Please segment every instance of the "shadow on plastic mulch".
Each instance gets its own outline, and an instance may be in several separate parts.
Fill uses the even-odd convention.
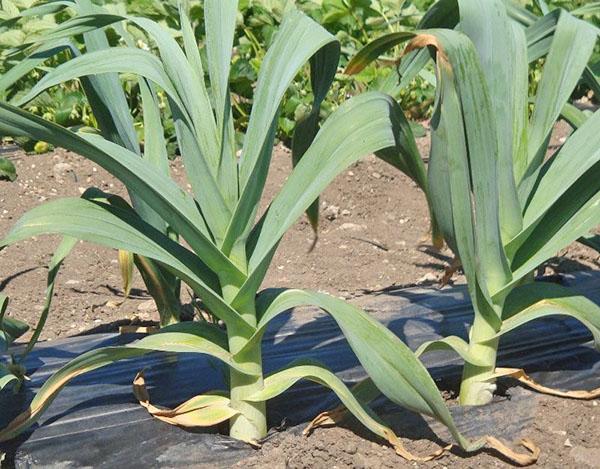
[[[198,466],[198,460],[206,467],[228,467],[253,452],[248,446],[218,433],[226,428],[188,432],[157,421],[138,405],[131,392],[131,382],[136,372],[145,368],[149,391],[154,404],[172,406],[203,392],[224,387],[224,371],[218,361],[199,355],[155,353],[142,358],[117,363],[79,377],[61,392],[32,431],[0,447],[6,456],[2,467],[165,467]],[[600,382],[600,355],[593,349],[589,332],[574,319],[544,318],[506,336],[500,345],[499,366],[524,367],[532,377],[543,384],[561,388],[595,388]],[[449,335],[465,336],[473,313],[464,286],[440,290],[412,288],[360,298],[358,303],[414,349],[422,342]],[[265,372],[275,371],[301,356],[322,361],[350,386],[366,376],[334,321],[315,309],[301,309],[283,315],[272,324],[263,342]],[[63,364],[85,351],[103,346],[121,344],[137,339],[136,335],[98,334],[40,344],[28,360],[27,367],[32,379],[20,394],[0,393],[0,428],[21,412],[44,381]],[[491,433],[513,441],[531,424],[535,411],[534,394],[517,388],[511,391],[511,400],[502,399],[482,408],[452,407],[452,411],[462,432],[471,437]],[[269,403],[269,424],[275,428],[285,421],[290,427],[307,422],[320,412],[336,406],[338,402],[334,395],[316,384],[303,381]],[[384,399],[375,402],[376,411],[401,435],[412,439],[425,438],[435,441],[449,441],[450,437],[442,425],[397,407]],[[452,389],[460,374],[460,362],[449,353],[435,352],[424,356],[424,362],[442,389]],[[565,282],[595,301],[600,301],[600,273],[584,272],[566,278]]]

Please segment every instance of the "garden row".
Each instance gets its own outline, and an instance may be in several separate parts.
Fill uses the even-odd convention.
[[[27,372],[23,364],[39,336],[49,312],[57,271],[79,239],[116,249],[126,278],[137,268],[160,313],[160,331],[128,345],[99,348],[77,357],[48,379],[22,414],[0,431],[0,442],[15,437],[35,423],[70,379],[102,366],[157,351],[202,353],[219,360],[228,371],[229,390],[199,395],[169,411],[149,404],[142,374],[135,378],[135,396],[158,419],[184,427],[212,426],[229,420],[230,436],[253,444],[267,435],[266,402],[305,378],[330,388],[365,427],[391,444],[402,457],[413,459],[395,434],[375,416],[368,404],[381,394],[396,404],[441,421],[462,449],[471,453],[487,445],[522,465],[536,461],[536,446],[525,443],[531,454],[517,454],[490,434],[471,440],[460,432],[421,356],[432,350],[450,350],[465,360],[459,394],[461,405],[483,405],[492,401],[498,377],[512,376],[536,388],[523,371],[496,367],[500,337],[541,317],[561,315],[576,318],[600,341],[600,306],[564,286],[535,280],[536,267],[576,240],[595,247],[599,240],[590,234],[600,223],[600,113],[581,110],[571,102],[577,87],[596,92],[600,87],[593,67],[598,28],[561,8],[546,12],[547,4],[539,1],[540,14],[500,0],[489,0],[484,10],[477,0],[443,0],[433,4],[414,28],[398,28],[381,12],[389,31],[345,59],[346,45],[293,4],[271,12],[282,20],[268,35],[267,46],[246,86],[246,119],[241,119],[239,85],[233,75],[250,19],[241,20],[237,0],[207,0],[201,5],[178,4],[176,24],[100,7],[84,0],[43,3],[21,13],[26,16],[70,14],[63,21],[18,47],[25,57],[1,78],[18,86],[46,61],[64,53],[35,84],[0,103],[0,135],[43,142],[78,153],[111,173],[127,187],[129,200],[91,186],[81,197],[54,200],[29,210],[2,240],[2,247],[42,234],[59,234],[64,237],[50,264],[46,305],[27,349],[2,366],[1,385],[18,390]],[[356,306],[322,293],[290,289],[260,289],[283,234],[305,213],[318,230],[318,196],[339,173],[371,153],[405,173],[424,191],[431,211],[433,245],[448,244],[465,274],[474,311],[469,337],[450,336],[422,344],[415,353],[387,328]],[[300,358],[267,377],[262,368],[262,337],[271,321],[290,309],[304,304],[319,307],[335,320],[370,378],[351,390],[324,365]],[[399,59],[393,67],[385,60],[372,70],[387,70],[388,89],[398,89],[433,70],[435,90],[431,121],[431,147],[427,168],[417,148],[413,127],[395,96],[354,83],[352,77],[369,69],[384,53]],[[258,214],[275,142],[293,94],[287,94],[308,62],[311,90],[293,110],[292,172],[263,215]],[[67,127],[36,115],[26,108],[41,95],[77,80],[93,118],[82,127]],[[182,321],[181,284],[200,298],[207,313],[201,321]],[[192,193],[183,192],[169,174],[169,138],[181,155]],[[27,329],[24,323],[3,314],[0,319],[5,349]],[[557,150],[548,148],[552,131],[558,119],[565,119],[575,130]],[[348,2],[348,11],[364,28],[374,8]],[[312,426],[336,422],[340,410],[316,418]],[[336,105],[326,104],[331,88],[344,89]],[[569,397],[595,397],[596,393],[579,393]],[[199,29],[189,17],[204,21]],[[83,41],[81,50],[71,39]]]

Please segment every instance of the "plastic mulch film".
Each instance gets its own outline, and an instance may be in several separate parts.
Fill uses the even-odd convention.
[[[134,399],[131,383],[137,372],[143,368],[153,404],[171,407],[205,391],[224,388],[224,370],[217,361],[200,355],[154,353],[142,358],[120,362],[78,377],[59,394],[32,432],[0,446],[6,454],[6,461],[18,467],[191,467],[229,467],[254,451],[248,446],[219,434],[225,427],[212,431],[188,432],[153,419]],[[525,368],[528,374],[542,384],[565,389],[597,387],[600,383],[600,355],[593,349],[589,332],[574,319],[550,318],[539,320],[506,336],[500,345],[499,366]],[[415,349],[423,342],[449,335],[465,336],[473,314],[464,286],[440,290],[413,288],[365,296],[355,301]],[[300,309],[285,314],[273,322],[263,341],[263,359],[266,373],[279,369],[300,356],[320,360],[351,386],[367,376],[333,320],[321,312],[311,309]],[[0,393],[0,426],[4,426],[23,409],[43,382],[64,364],[84,351],[103,346],[124,344],[138,337],[134,335],[100,334],[63,339],[39,344],[25,363],[31,378],[20,394]],[[494,428],[495,435],[512,440],[532,423],[534,394],[516,387],[509,404],[500,400],[483,408],[452,408],[460,430],[468,436],[482,435]],[[299,425],[337,404],[335,396],[324,388],[308,382],[302,382],[268,403],[270,427]],[[449,439],[445,429],[435,423],[394,406],[384,399],[378,399],[374,408],[402,436]],[[460,376],[460,362],[450,353],[434,352],[424,356],[423,361],[437,381],[451,382]],[[580,273],[563,281],[595,301],[600,301],[600,274]]]

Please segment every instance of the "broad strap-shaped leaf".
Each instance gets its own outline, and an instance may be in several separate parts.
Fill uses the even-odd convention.
[[[575,9],[570,11],[571,14],[579,16],[588,15],[596,15],[600,13],[600,2],[596,1],[596,2],[592,1],[582,5]]]
[[[600,116],[600,112],[597,111],[578,129],[569,137],[555,155],[544,164],[541,171],[534,191],[524,213],[524,223],[526,228],[532,225],[546,214],[551,208],[565,193],[571,189],[586,172],[593,171],[600,160]],[[600,189],[600,182],[596,187]]]
[[[225,114],[230,113],[228,96],[229,90],[229,77],[237,11],[238,0],[208,0],[205,5],[206,27],[211,30],[206,33],[206,46],[208,69],[218,125],[220,129],[218,133],[222,135],[224,130]]]
[[[0,392],[4,389],[10,389],[10,388],[14,389],[18,386],[20,382],[20,378],[13,373],[4,365],[0,363]]]
[[[214,237],[218,240],[223,239],[232,212],[226,202],[217,179],[217,174],[220,161],[220,137],[211,104],[203,86],[198,84],[200,78],[192,63],[198,64],[196,60],[189,61],[177,42],[168,31],[153,21],[137,17],[127,18],[146,31],[156,42],[164,68],[178,94],[181,105],[172,111],[188,178],[206,221]],[[232,188],[226,187],[223,192],[230,192]],[[191,38],[186,34],[188,47]]]
[[[524,232],[511,241],[506,248],[512,256],[513,279],[499,294],[515,285],[543,262],[553,256],[559,251],[590,231],[600,224],[600,193],[598,187],[599,169],[596,164],[593,170],[587,172],[574,185],[569,188],[544,216],[535,223],[531,229]]]
[[[253,105],[239,165],[239,177],[240,199],[231,220],[223,246],[224,252],[228,253],[234,244],[239,240],[245,241],[254,221],[258,205],[265,183],[272,152],[280,104],[286,91],[301,68],[316,54],[324,50],[316,60],[335,61],[339,58],[339,45],[334,37],[323,28],[301,12],[292,8],[285,16],[272,44],[269,49],[262,63],[254,97]]]
[[[275,38],[264,59],[261,68],[254,98],[254,103],[240,163],[240,189],[244,190],[257,164],[262,150],[266,143],[265,139],[268,134],[284,94],[299,70],[319,50],[328,44],[336,42],[335,38],[324,29],[298,10],[292,9],[285,16]]]
[[[61,127],[5,103],[0,103],[0,130],[4,135],[23,136],[48,142],[75,152],[98,164],[119,179],[157,212],[177,232],[182,235],[198,255],[212,270],[223,274],[229,281],[241,283],[244,276],[222,253],[211,240],[207,228],[192,199],[175,184],[172,180],[156,171],[135,154],[122,147],[90,134],[76,134]]]
[[[61,40],[45,42],[28,56],[20,61],[0,76],[0,94],[4,95],[13,85],[36,68],[41,65],[47,60],[55,56],[66,49],[72,50],[75,48],[69,41],[61,39]]]
[[[227,206],[233,211],[238,198],[237,163],[234,124],[230,101],[229,86],[229,76],[237,13],[237,0],[210,0],[205,3],[204,11],[205,17],[207,63],[211,86],[212,101],[215,113],[220,153],[216,177]],[[191,52],[191,45],[186,47],[186,55],[198,56],[192,62],[197,64],[200,76],[205,77],[197,45],[191,28],[187,28],[188,20],[184,19],[182,10],[182,30],[184,34],[184,42],[193,42],[196,50]],[[203,77],[198,86],[203,87]]]
[[[431,121],[431,136],[430,159],[427,170],[428,178],[428,198],[431,208],[444,239],[454,253],[458,252],[458,243],[461,242],[461,249],[464,253],[463,268],[468,279],[475,275],[474,265],[471,253],[474,249],[474,243],[470,218],[466,218],[467,224],[463,224],[464,231],[455,232],[454,209],[454,204],[461,203],[460,192],[452,191],[452,186],[469,183],[465,177],[465,166],[454,163],[450,172],[448,155],[465,153],[464,134],[449,131],[448,126],[458,125],[457,120],[449,120],[449,116],[453,112],[451,108],[457,106],[456,100],[452,98],[452,93],[448,99],[443,90],[447,82],[439,82],[442,73],[438,72],[438,83],[435,96],[435,105]],[[455,216],[467,216],[470,212],[463,210]],[[439,155],[433,159],[431,155]],[[440,106],[443,100],[444,106]]]
[[[41,40],[45,42],[57,40],[75,36],[80,34],[84,34],[115,23],[121,21],[123,17],[106,13],[97,13],[91,14],[78,15],[61,23],[55,28],[48,32],[44,33],[42,37],[31,40],[28,44],[33,44]]]
[[[526,131],[528,92],[527,74],[528,68],[525,37],[521,28],[513,28],[508,18],[503,2],[499,0],[491,0],[483,10],[481,4],[474,0],[459,0],[461,31],[467,35],[477,50],[481,67],[487,86],[493,110],[493,124],[496,130],[498,148],[497,165],[497,184],[499,188],[499,206],[500,226],[503,240],[509,240],[522,229],[521,209],[516,188],[513,166],[513,154],[518,152]]]
[[[173,273],[188,283],[217,317],[247,333],[251,333],[253,329],[244,319],[223,300],[219,293],[219,284],[215,274],[190,251],[161,233],[139,218],[133,211],[102,203],[79,199],[66,198],[47,203],[30,210],[17,222],[2,243],[2,245],[11,244],[20,240],[43,234],[60,234],[117,249],[121,249],[156,260]]]
[[[197,155],[195,157],[203,160],[206,165],[213,171],[217,168],[219,154],[218,149],[218,134],[213,113],[207,111],[211,108],[210,103],[205,100],[209,97],[204,94],[196,83],[198,77],[180,46],[167,30],[149,19],[137,17],[128,17],[128,19],[146,31],[155,41],[160,53],[161,60],[166,72],[173,84],[183,104],[182,110],[185,110],[190,118],[198,140],[198,144],[202,153],[202,158]],[[197,174],[191,174],[190,179],[200,176]],[[194,184],[191,179],[190,184]]]
[[[346,73],[351,74],[359,73],[366,66],[388,50],[414,37],[412,32],[401,31],[383,35],[372,41],[360,50],[349,62],[346,69]],[[441,28],[453,29],[459,22],[459,10],[457,0],[438,0],[426,12],[416,28],[418,30]],[[414,51],[403,56],[398,70],[401,76],[400,88],[405,86],[419,73],[429,60],[429,53],[424,50],[418,52]]]
[[[226,396],[214,393],[209,393],[197,396],[192,398],[173,409],[169,409],[159,408],[150,403],[150,396],[146,388],[143,372],[139,372],[135,378],[133,384],[134,395],[143,407],[147,409],[152,416],[164,422],[186,428],[209,427],[225,421],[240,413],[230,406],[230,399]]]
[[[536,282],[514,288],[508,295],[504,306],[502,327],[497,335],[499,337],[534,320],[550,316],[569,316],[575,318],[588,328],[593,335],[596,348],[600,351],[600,306],[582,295],[568,288],[555,284],[544,282]]]
[[[309,380],[326,387],[332,390],[348,410],[367,428],[375,434],[389,442],[399,454],[408,460],[423,461],[429,460],[440,455],[436,452],[433,456],[422,458],[414,456],[405,449],[400,440],[393,431],[387,426],[370,410],[366,404],[357,399],[351,390],[333,373],[320,363],[312,360],[301,360],[293,363],[289,366],[270,375],[265,378],[263,390],[248,397],[247,401],[260,402],[273,398],[279,395],[301,380]],[[312,425],[319,425],[322,423],[313,421]],[[304,433],[310,431],[310,426]]]
[[[447,85],[441,84],[445,96],[441,97],[441,107],[445,108],[445,101],[457,100],[460,104],[468,154],[468,160],[459,164],[468,167],[473,195],[474,216],[477,221],[473,226],[478,269],[477,276],[481,283],[484,294],[490,294],[504,284],[510,277],[507,261],[502,245],[499,221],[498,145],[492,103],[478,57],[473,45],[468,37],[458,32],[441,30],[432,30],[430,35],[417,36],[411,44],[411,48],[432,45],[438,49],[437,62],[441,81],[446,81]],[[472,210],[464,203],[455,205],[454,210]],[[448,157],[451,161],[462,156],[448,152]],[[445,120],[447,126],[455,126],[450,119],[456,119],[455,115]],[[465,264],[464,255],[459,246],[458,254]],[[467,186],[457,186],[454,190],[464,190]],[[457,129],[447,131],[453,134],[461,132]],[[455,222],[455,231],[461,225]],[[431,160],[437,156],[432,153]]]
[[[426,194],[427,192],[427,172],[422,158],[417,147],[416,141],[410,124],[403,112],[399,107],[394,107],[395,119],[398,125],[397,132],[398,130],[397,145],[394,147],[381,150],[376,153],[379,158],[401,171],[411,178]]]
[[[471,197],[467,189],[470,185],[470,179],[466,139],[462,119],[462,111],[454,80],[454,75],[451,66],[440,52],[437,59],[438,86],[436,93],[436,105],[431,123],[432,127],[429,172],[429,190],[434,212],[446,239],[452,249],[460,256],[464,271],[468,281],[471,294],[474,298],[473,286],[477,279],[476,245]]]
[[[226,348],[226,338],[221,330],[204,322],[188,322],[164,328],[156,334],[144,338],[127,346],[106,347],[86,352],[68,363],[49,378],[35,395],[27,410],[18,416],[5,428],[0,431],[0,441],[6,441],[21,433],[35,423],[52,402],[61,389],[70,382],[73,378],[121,360],[139,357],[154,351],[198,353],[211,355],[243,373],[252,373],[256,370],[243,367],[233,361],[230,354]]]
[[[134,73],[153,81],[175,100],[179,107],[183,107],[174,86],[159,59],[149,52],[134,48],[124,47],[119,49],[118,55],[111,49],[100,50],[79,56],[61,65],[47,74],[24,96],[15,104],[22,105],[49,88],[67,81],[84,76],[111,73]]]
[[[111,142],[118,144],[139,155],[140,147],[133,120],[125,94],[117,73],[107,73],[109,74],[91,75],[82,77],[81,81],[93,113],[103,136]],[[147,204],[130,189],[128,191],[133,205],[140,217],[162,232],[166,232],[166,225],[163,219]],[[98,29],[84,34],[84,41],[86,48],[86,53],[111,49],[105,31]],[[92,4],[90,0],[77,0],[79,14],[92,14],[96,12],[103,12],[104,10]],[[145,84],[140,77],[140,91],[143,100]],[[113,25],[118,31],[125,31],[121,23]],[[79,55],[78,51],[73,54]]]
[[[20,11],[18,18],[25,18],[35,16],[40,16],[58,13],[68,7],[74,8],[76,5],[73,0],[51,0],[51,1],[43,3],[38,4]]]
[[[166,141],[164,135],[164,130],[161,119],[157,96],[153,84],[140,77],[138,81],[142,103],[143,124],[144,132],[144,141],[142,157],[158,171],[165,176],[169,176],[169,167]],[[164,219],[150,207],[133,194],[132,198],[133,206],[143,219],[163,233],[167,233],[168,226]]]
[[[528,47],[528,60],[530,63],[547,54],[550,48],[552,41],[552,36],[556,29],[556,25],[561,14],[561,10],[557,9],[541,17],[534,16],[530,19],[525,19],[522,24],[527,27],[525,29]]]
[[[375,60],[383,54],[394,47],[407,41],[414,37],[414,33],[405,31],[387,34],[375,39],[362,48],[349,62],[346,67],[345,72],[350,75],[356,74],[363,70],[366,66]]]
[[[411,410],[434,417],[447,426],[454,437],[463,448],[473,448],[481,444],[468,442],[457,430],[450,414],[435,384],[423,365],[402,341],[380,323],[358,308],[348,303],[328,295],[300,290],[266,290],[259,295],[257,302],[259,321],[257,331],[246,347],[252,347],[259,342],[270,320],[283,312],[296,307],[308,305],[317,306],[329,314],[337,323],[358,359],[377,386],[390,400]],[[234,356],[239,360],[246,352],[245,348]]]
[[[144,281],[146,287],[156,304],[160,319],[160,325],[165,326],[179,321],[181,311],[180,292],[180,279],[151,259],[131,253],[127,251],[119,250],[119,258],[123,252],[127,253],[128,270],[132,267],[131,260],[138,269]],[[112,194],[108,194],[95,188],[90,188],[81,196],[86,199],[106,204],[110,204],[125,210],[131,210],[130,206],[125,200],[118,196]],[[161,233],[165,234],[174,241],[178,240],[177,236],[173,236],[173,232],[164,233],[164,230],[158,229]],[[141,90],[143,87],[144,83],[140,83]]]
[[[320,50],[310,59],[311,77],[311,82],[314,98],[311,109],[307,116],[296,124],[292,141],[292,162],[295,167],[312,143],[319,129],[321,104],[325,100],[327,93],[331,86],[335,77],[339,60],[340,51],[339,44],[332,43]],[[318,197],[309,207],[305,212],[313,229],[316,241],[318,234],[319,204]]]
[[[44,305],[41,313],[32,335],[22,355],[23,358],[28,355],[33,349],[43,331],[51,306],[53,298],[56,279],[61,266],[66,258],[71,252],[77,243],[77,239],[69,237],[64,237],[55,251],[48,267],[47,282]]]
[[[534,105],[534,109],[529,128],[528,137],[528,148],[526,170],[521,179],[521,175],[517,174],[521,203],[525,205],[533,188],[539,168],[544,158],[547,147],[547,141],[554,124],[580,78],[593,50],[597,35],[596,31],[587,23],[577,19],[565,12],[561,12],[553,37],[551,48],[546,59]]]
[[[110,140],[121,145],[134,152],[139,154],[139,145],[128,103],[117,73],[110,74],[94,75],[87,78],[90,86],[93,90],[93,97],[87,92],[95,117],[105,137]],[[87,52],[106,50],[110,49],[109,43],[104,31],[98,29],[84,34],[84,41]],[[94,6],[90,0],[77,0],[80,15],[93,14],[98,7]]]
[[[179,321],[181,312],[181,301],[179,296],[180,286],[180,280],[170,272],[151,259],[143,256],[134,255],[134,262],[143,279],[148,292],[155,302],[159,313],[161,326],[165,326]]]
[[[285,311],[300,306],[317,306],[332,316],[342,331],[360,362],[381,392],[392,401],[414,411],[432,416],[446,425],[458,444],[467,451],[475,451],[487,445],[521,465],[529,465],[536,461],[540,450],[527,440],[520,442],[529,449],[532,454],[518,454],[493,437],[487,436],[475,441],[469,441],[458,430],[433,380],[423,365],[403,342],[380,323],[358,308],[343,301],[325,294],[296,290],[267,290],[259,295],[257,302],[259,321],[258,330],[247,346],[252,347],[256,340],[260,340],[270,320]],[[288,384],[292,384],[308,374],[322,381],[327,376],[334,382],[330,375],[317,369],[296,369],[292,368],[273,375],[273,380],[265,379],[265,386],[269,386],[263,397],[268,397],[270,393],[276,394]],[[368,421],[356,405],[356,400],[344,395],[352,406],[351,411],[360,412],[358,416],[362,423],[371,425],[378,420]],[[233,359],[238,359],[244,356],[246,350],[242,349]],[[373,394],[372,389],[366,385],[365,395],[369,396]],[[408,454],[404,456],[411,460],[412,455]],[[373,431],[378,427],[367,426]],[[390,434],[384,437],[390,441]]]
[[[394,119],[393,107],[398,106],[393,99],[379,93],[367,93],[351,99],[338,108],[325,122],[312,144],[292,172],[280,192],[274,199],[266,215],[259,225],[256,234],[256,243],[252,251],[249,266],[249,277],[233,304],[240,304],[252,300],[264,276],[274,250],[283,235],[336,176],[358,159],[381,149],[396,145],[398,123]]]
[[[429,341],[421,344],[415,352],[416,357],[420,357],[424,354],[433,351],[452,351],[459,355],[464,361],[476,366],[485,366],[486,364],[480,361],[477,356],[475,356],[469,348],[469,344],[462,338],[455,336],[448,336],[439,340]]]
[[[583,111],[579,109],[573,104],[567,103],[563,108],[561,112],[561,116],[574,130],[580,127],[586,122],[589,117],[587,112]]]
[[[528,41],[528,58],[530,63],[542,57],[548,53],[552,44],[553,39],[552,35],[556,29],[556,25],[562,12],[562,9],[555,9],[544,16],[540,18],[536,17],[523,19],[521,22],[526,28],[526,33]],[[584,69],[582,79],[596,95],[600,93],[600,80],[594,72],[594,64],[588,64]],[[575,10],[571,10],[570,14],[575,15]],[[600,32],[599,28],[595,28],[598,34]]]
[[[132,18],[121,17],[122,20],[128,19],[146,31],[155,39],[161,54],[161,61],[149,52],[129,47],[119,48],[116,54],[114,48],[87,53],[63,64],[45,76],[21,101],[26,102],[49,87],[78,77],[108,73],[133,73],[153,81],[168,94],[189,180],[211,231],[218,238],[223,236],[230,215],[216,180],[216,174],[219,156],[216,126],[212,112],[201,112],[199,109],[210,110],[211,106],[207,96],[201,92],[197,84],[198,78],[177,42],[155,22],[142,18]]]
[[[169,158],[167,152],[166,141],[164,135],[164,130],[161,119],[157,93],[152,84],[143,79],[138,80],[142,102],[142,108],[144,128],[144,141],[143,158],[154,166],[158,171],[167,176],[169,175]]]
[[[12,343],[15,340],[20,337],[28,331],[29,327],[26,323],[15,318],[6,317],[6,314],[9,302],[9,298],[5,294],[0,294],[0,352],[5,352]]]

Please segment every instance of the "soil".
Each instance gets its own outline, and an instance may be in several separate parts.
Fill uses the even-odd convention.
[[[449,250],[435,252],[429,244],[429,219],[423,194],[409,178],[373,157],[368,157],[342,173],[324,193],[320,200],[322,216],[318,243],[311,251],[314,239],[311,226],[302,218],[284,237],[265,282],[267,286],[298,287],[324,291],[349,300],[382,289],[420,284],[437,285],[452,258]],[[115,330],[120,325],[158,321],[158,314],[138,274],[135,279],[131,295],[125,299],[115,251],[81,242],[65,263],[59,276],[51,314],[42,334],[43,341],[66,336]],[[90,185],[125,196],[125,191],[119,182],[96,165],[74,154],[61,150],[41,155],[27,155],[18,149],[6,148],[2,152],[15,163],[19,175],[15,183],[0,182],[0,233],[5,234],[26,210],[43,202],[65,196],[78,196]],[[293,431],[277,434],[242,465],[250,467],[318,468],[323,467],[413,467],[417,464],[403,462],[388,446],[365,435],[345,428],[319,429],[308,439]],[[592,403],[541,397],[537,405],[534,422],[526,434],[542,447],[540,462],[545,467],[600,467],[599,431],[600,407]],[[48,236],[23,241],[0,252],[0,290],[11,298],[8,314],[34,325],[43,306],[48,261],[60,238]],[[599,268],[599,253],[575,243],[549,261],[543,270],[548,274]],[[453,452],[425,465],[429,467],[496,467],[507,464],[486,451],[465,459],[461,452]],[[264,199],[265,205],[280,188],[291,168],[289,151],[280,145],[275,150]],[[417,453],[428,453],[436,446],[426,438],[408,443],[409,449]],[[172,177],[188,188],[180,158],[171,163]],[[568,132],[567,126],[561,124],[556,129],[552,144],[558,145]],[[419,139],[419,148],[424,156],[428,153],[428,139]],[[459,273],[452,281],[463,282]]]
[[[470,468],[515,467],[492,450],[487,449],[468,455],[455,447],[437,459],[424,463],[410,462],[400,458],[390,446],[373,438],[358,427],[349,423],[349,428],[341,427],[317,429],[308,437],[302,435],[301,428],[276,434],[270,439],[253,455],[238,463],[235,467],[285,469],[407,468],[412,467],[435,468]],[[519,445],[519,439],[527,437],[542,450],[536,466],[547,468],[600,468],[600,451],[598,422],[600,418],[600,405],[597,401],[585,402],[538,395],[532,395],[529,400],[533,413],[519,436],[514,434],[512,443],[509,438],[504,442],[519,452],[528,452]],[[397,434],[415,434],[415,439],[400,438],[407,449],[416,455],[432,454],[449,440],[445,439],[434,443],[431,436],[423,436],[414,426],[403,433]],[[492,434],[497,434],[503,427],[512,425],[516,415],[507,411],[502,417],[496,419],[497,428],[487,429]]]

